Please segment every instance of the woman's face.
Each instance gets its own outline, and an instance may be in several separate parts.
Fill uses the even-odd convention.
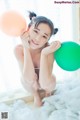
[[[37,49],[42,47],[47,43],[49,39],[51,34],[51,30],[49,26],[49,25],[42,23],[40,23],[35,29],[35,25],[34,24],[30,27],[29,31],[30,39],[30,47],[33,49]]]

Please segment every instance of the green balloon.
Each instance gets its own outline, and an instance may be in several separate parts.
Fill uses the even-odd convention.
[[[63,69],[69,71],[74,71],[80,68],[80,45],[74,42],[70,41],[66,42],[64,42],[62,43],[60,48],[56,51],[54,53],[54,57],[58,65]]]

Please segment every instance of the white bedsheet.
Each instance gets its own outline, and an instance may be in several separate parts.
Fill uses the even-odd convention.
[[[15,101],[14,103],[9,106],[3,103],[0,104],[0,111],[8,111],[9,115],[9,120],[80,120],[80,80],[69,80],[67,81],[62,84],[57,84],[56,89],[56,91],[54,95],[50,97],[44,99],[43,101],[45,102],[43,106],[39,108],[35,108],[25,103],[24,101],[20,100]]]

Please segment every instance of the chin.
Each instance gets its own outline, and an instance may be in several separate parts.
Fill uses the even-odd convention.
[[[42,49],[44,47],[42,46],[41,46],[37,45],[39,46],[30,45],[31,49],[37,50],[38,49]]]
[[[33,49],[35,50],[38,49],[39,49],[39,47],[30,46],[32,50]]]

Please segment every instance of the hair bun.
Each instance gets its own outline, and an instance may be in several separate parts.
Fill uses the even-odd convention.
[[[33,12],[28,11],[29,13],[29,19],[32,20],[34,16],[35,18],[37,15]]]
[[[58,31],[58,28],[55,28],[54,31],[53,35],[54,33],[55,35]]]

